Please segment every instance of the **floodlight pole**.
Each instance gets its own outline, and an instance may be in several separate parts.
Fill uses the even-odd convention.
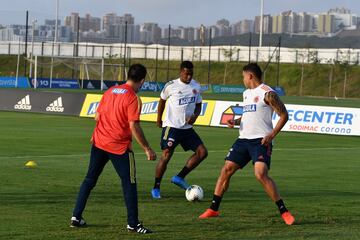
[[[15,87],[16,89],[18,86],[18,80],[19,72],[20,56],[20,40],[19,38],[18,49],[17,64],[16,74],[16,78]]]
[[[52,44],[52,48],[51,61],[50,76],[50,88],[52,88],[53,71],[53,69],[54,57],[53,59],[54,51],[54,41]]]
[[[208,85],[210,84],[210,80],[211,64],[211,55],[212,39],[212,28],[210,28],[209,33],[209,51],[208,66]]]
[[[104,58],[102,58],[101,61],[101,91],[103,91],[104,79]]]
[[[29,75],[31,79],[32,76],[32,64],[34,48],[34,35],[35,25],[37,21],[35,18],[32,22],[32,42],[31,47],[30,64]]]
[[[277,64],[277,71],[276,84],[277,88],[279,86],[280,70],[280,60],[281,44],[281,37],[280,35],[278,45],[279,51],[278,49]]]
[[[123,67],[123,81],[127,80],[126,79],[126,62],[127,46],[127,24],[128,24],[126,20],[125,24],[124,39],[124,52]]]
[[[171,31],[171,26],[169,23],[168,30],[168,54],[167,59],[168,57],[167,62],[167,76],[166,81],[169,81],[169,76],[170,60],[170,47]]]
[[[251,61],[251,52],[252,38],[252,34],[253,33],[249,32],[249,54],[248,63],[252,62]]]
[[[34,69],[35,67],[34,71],[35,69],[34,74],[34,79],[33,83],[34,85],[34,89],[38,88],[37,87],[37,63],[38,65],[37,59],[37,55],[35,55],[35,62],[34,66],[35,64]]]
[[[261,0],[261,8],[260,23],[260,36],[259,43],[259,47],[262,47],[263,30],[263,12],[264,4],[264,0]]]
[[[54,41],[56,44],[58,37],[58,23],[59,7],[59,0],[56,0],[56,15],[55,30],[55,36]]]
[[[59,7],[59,0],[56,0],[56,12],[55,29],[55,33],[54,40],[52,44],[52,54],[51,61],[50,78],[50,88],[52,88],[53,71],[53,67],[54,59],[53,57],[54,53],[54,45],[57,41],[58,37],[58,23]]]
[[[28,11],[26,11],[26,25],[25,40],[25,58],[27,58],[27,50],[28,34]],[[28,75],[27,74],[27,63],[25,59],[24,64],[24,76]]]
[[[155,67],[155,81],[158,82],[158,45],[156,45],[156,52]]]
[[[79,45],[80,29],[80,16],[78,16],[77,21],[77,38],[76,51],[76,55],[74,56],[78,57],[79,51]]]

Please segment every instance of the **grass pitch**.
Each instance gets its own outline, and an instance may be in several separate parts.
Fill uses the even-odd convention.
[[[142,236],[127,233],[125,229],[126,223],[126,211],[118,177],[110,162],[106,167],[90,197],[84,215],[89,227],[81,229],[69,228],[69,221],[79,187],[87,170],[90,146],[89,141],[94,125],[94,120],[75,117],[65,117],[37,114],[0,112],[0,183],[0,239],[254,239],[360,239],[360,173],[360,138],[338,136],[291,133],[281,133],[276,139],[273,155],[271,174],[278,186],[287,206],[297,218],[297,225],[287,227],[280,218],[275,204],[271,202],[253,175],[252,164],[233,176],[229,190],[225,195],[221,207],[221,218],[198,221],[197,217],[208,207],[212,197],[212,192],[226,153],[238,134],[237,130],[220,128],[196,127],[197,131],[204,141],[209,150],[209,157],[187,177],[188,183],[201,185],[205,192],[205,198],[203,202],[191,203],[186,201],[183,190],[170,183],[170,178],[180,170],[190,153],[184,153],[179,147],[170,163],[162,184],[162,200],[151,200],[150,191],[153,185],[154,170],[156,163],[145,160],[145,156],[135,143],[139,201],[139,215],[145,226],[155,231],[153,235]],[[160,129],[154,127],[154,123],[141,123],[152,146],[159,152]],[[35,169],[25,169],[24,165],[29,160],[34,160],[39,166]]]

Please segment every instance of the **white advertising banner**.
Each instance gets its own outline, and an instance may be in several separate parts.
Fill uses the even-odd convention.
[[[282,130],[283,131],[289,131],[310,133],[360,136],[360,108],[325,107],[321,106],[300,105],[286,104],[289,115],[289,120]],[[226,121],[229,119],[236,119],[242,115],[243,108],[242,110],[243,103],[239,102],[217,101],[211,122],[211,126],[215,126],[226,127]],[[280,118],[274,113],[273,118],[273,125],[275,125]]]
[[[228,119],[235,119],[239,118],[242,114],[243,106],[243,102],[220,101],[216,101],[215,108],[214,112],[212,117],[210,126],[227,127],[226,123]]]
[[[351,135],[360,136],[360,108],[325,107],[321,106],[297,105],[287,104],[286,107],[288,111],[289,116],[289,120],[285,126],[284,125],[283,131],[289,131],[313,133],[327,134],[344,135]],[[273,124],[276,124],[279,118],[275,113],[273,116]]]

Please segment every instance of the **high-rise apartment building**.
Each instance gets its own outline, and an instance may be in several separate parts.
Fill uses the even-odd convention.
[[[158,43],[161,37],[161,29],[158,25],[157,23],[145,23],[140,26],[140,42],[149,43]]]
[[[313,19],[312,21],[313,16],[305,12],[300,12],[298,15],[299,24],[298,28],[299,32],[304,32],[302,33],[311,32],[313,31],[312,24]]]
[[[127,27],[126,38],[126,42],[132,43],[139,42],[140,40],[140,27],[139,25],[135,25],[135,21],[134,17],[130,14],[124,14],[123,16],[119,16],[115,13],[109,13],[104,16],[103,17],[103,29],[105,32],[105,36],[109,38],[115,38],[120,40],[118,41],[124,42],[125,40],[125,30]]]
[[[226,19],[220,19],[222,20],[218,20],[216,24],[217,30],[218,28],[219,34],[218,32],[219,37],[230,36],[231,34],[230,22]]]
[[[277,16],[272,16],[272,33],[277,33],[275,34],[283,33],[285,28],[284,25],[284,23],[285,19],[283,15],[275,15]]]
[[[272,19],[271,15],[263,15],[263,32],[264,34],[268,34],[272,33]],[[254,28],[254,32],[256,33],[260,33],[260,26],[261,16],[257,16],[255,17]]]
[[[80,18],[80,31],[84,32],[87,31],[91,31],[91,30],[95,32],[100,31],[101,27],[101,19],[97,17],[93,17],[89,14],[86,14],[84,18]]]
[[[336,28],[335,27],[335,19],[334,15],[324,14],[319,14],[318,17],[318,27],[317,25],[318,32],[324,34],[331,33],[335,32]]]
[[[78,25],[79,13],[71,13],[70,16],[66,16],[64,21],[65,25],[66,26],[67,26],[71,27],[73,31],[77,31],[78,27]]]

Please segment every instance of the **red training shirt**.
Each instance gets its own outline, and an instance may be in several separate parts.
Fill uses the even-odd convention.
[[[127,84],[112,87],[105,92],[101,100],[97,110],[99,117],[92,137],[94,145],[99,148],[108,152],[116,154],[122,154],[131,149],[132,135],[130,128],[129,122],[134,121],[139,121],[140,118],[141,102],[132,87]]]

